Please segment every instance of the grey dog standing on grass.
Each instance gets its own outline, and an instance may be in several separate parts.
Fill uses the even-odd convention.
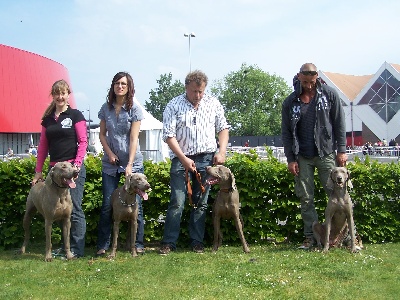
[[[28,196],[26,204],[26,210],[23,221],[23,227],[25,232],[25,236],[23,244],[20,250],[21,253],[25,253],[26,247],[29,241],[30,235],[30,223],[37,210],[45,218],[46,247],[45,258],[47,262],[53,261],[51,251],[52,246],[51,241],[52,227],[53,221],[61,220],[63,225],[63,238],[67,260],[73,259],[74,257],[70,249],[70,236],[72,204],[70,193],[70,188],[75,188],[75,183],[74,181],[77,177],[79,172],[70,162],[58,162],[52,167],[47,176],[45,181],[37,182],[31,189]]]
[[[214,184],[218,184],[220,188],[213,205],[212,216],[214,228],[214,236],[213,251],[216,252],[222,243],[222,233],[220,229],[220,222],[221,218],[226,219],[233,218],[235,225],[245,253],[249,253],[250,251],[244,236],[243,229],[243,221],[239,210],[240,210],[239,194],[236,185],[234,176],[230,169],[221,165],[210,167],[212,166],[206,167],[206,171],[209,175],[206,182],[211,185]]]
[[[127,176],[125,180],[125,184],[114,191],[111,196],[111,202],[113,213],[114,224],[113,231],[113,239],[112,250],[108,258],[113,258],[116,256],[118,236],[119,234],[119,226],[121,221],[129,221],[128,234],[129,248],[133,257],[137,256],[136,245],[136,238],[138,214],[138,204],[136,200],[136,193],[145,200],[149,200],[146,191],[150,189],[150,186],[145,175],[141,173],[134,173]]]

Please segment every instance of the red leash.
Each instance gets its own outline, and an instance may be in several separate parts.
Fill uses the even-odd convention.
[[[197,207],[194,204],[193,206],[192,198],[192,194],[193,194],[191,185],[188,172],[189,173],[188,169],[186,169],[185,176],[186,181],[187,185],[187,190],[189,201],[190,206],[191,206],[195,208]],[[202,184],[201,175],[196,169],[193,173],[195,174],[196,178],[200,185],[201,190],[201,194],[205,192],[205,188]]]

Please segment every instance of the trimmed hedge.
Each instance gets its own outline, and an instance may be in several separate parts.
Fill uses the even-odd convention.
[[[246,238],[249,244],[261,243],[271,238],[279,242],[284,241],[298,242],[303,239],[303,229],[298,200],[293,191],[294,182],[293,177],[287,170],[286,164],[281,163],[270,154],[268,160],[260,160],[255,152],[248,154],[232,154],[225,164],[234,172],[241,201],[241,211],[243,218]],[[376,243],[387,242],[398,242],[400,238],[400,184],[400,166],[396,163],[384,164],[369,161],[368,157],[364,162],[358,161],[348,164],[354,188],[350,192],[354,205],[354,217],[357,230],[364,242]],[[36,160],[32,157],[24,159],[15,159],[9,162],[0,162],[0,179],[2,183],[0,187],[0,248],[6,249],[21,246],[23,239],[22,219],[24,214],[26,198],[28,194]],[[148,201],[143,201],[145,224],[145,239],[152,242],[161,240],[163,233],[163,222],[169,199],[169,174],[170,162],[153,163],[145,161],[145,173],[152,188]],[[97,237],[97,227],[102,199],[101,176],[101,160],[97,157],[88,157],[85,161],[87,173],[83,203],[87,224],[86,245],[95,245]],[[40,214],[36,214],[31,225],[31,241],[44,241],[44,220]],[[320,184],[316,178],[315,201],[318,215],[323,221],[327,198]],[[240,243],[232,221],[222,221],[222,229],[225,243]],[[213,231],[211,217],[211,205],[218,188],[213,186],[209,199],[210,204],[206,222],[205,244],[212,244]],[[179,241],[180,245],[188,245],[188,231],[189,205],[187,204],[182,218],[181,231]],[[53,241],[58,242],[61,237],[59,228],[53,225]],[[126,232],[126,223],[120,228],[122,240]]]

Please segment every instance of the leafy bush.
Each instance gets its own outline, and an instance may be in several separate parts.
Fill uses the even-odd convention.
[[[350,166],[352,181],[354,187],[351,192],[351,196],[354,204],[354,217],[357,230],[361,236],[366,238],[369,242],[375,243],[395,241],[399,241],[400,237],[400,203],[399,199],[400,195],[400,165],[397,163],[381,164],[376,161],[370,162],[368,155],[364,163],[358,161]]]
[[[254,151],[249,154],[232,153],[226,163],[235,175],[241,201],[241,212],[243,217],[246,240],[251,244],[261,243],[268,238],[278,241],[300,241],[303,237],[303,225],[300,214],[299,201],[293,192],[294,178],[287,170],[286,164],[281,163],[270,154],[268,159],[261,160]],[[364,162],[358,161],[348,164],[354,188],[350,192],[354,205],[354,217],[358,233],[362,236],[363,241],[374,243],[383,242],[396,242],[400,240],[400,206],[399,202],[400,188],[400,168],[398,163],[383,164],[372,162],[367,158]],[[25,204],[34,170],[35,158],[17,159],[8,162],[0,162],[1,197],[0,206],[0,247],[7,248],[21,246],[23,238],[22,221],[25,209]],[[152,188],[148,201],[143,201],[145,224],[145,240],[150,241],[158,241],[162,239],[163,231],[163,220],[168,206],[170,190],[169,185],[169,177],[170,161],[158,163],[145,161],[145,173]],[[97,157],[88,157],[85,161],[87,173],[83,203],[87,225],[86,243],[94,246],[97,238],[97,228],[102,200],[101,173],[101,160]],[[323,220],[327,198],[315,175],[315,203],[320,220]],[[44,219],[37,213],[31,224],[31,241],[41,241],[45,239],[44,230]],[[225,243],[240,243],[232,221],[222,221],[221,226]],[[179,243],[186,245],[188,240],[188,221],[190,209],[187,203],[182,219]],[[213,233],[210,204],[207,216],[205,242],[211,244]],[[219,187],[213,186],[208,199],[211,205]],[[56,243],[60,238],[60,230],[54,225],[53,238]],[[120,228],[122,240],[126,235],[126,223]]]

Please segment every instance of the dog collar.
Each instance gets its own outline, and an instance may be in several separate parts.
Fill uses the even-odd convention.
[[[52,177],[51,180],[52,178],[52,183],[59,188],[61,188],[65,189],[66,187],[65,186],[61,186],[54,181]]]
[[[135,201],[133,203],[129,204],[125,201],[122,199],[121,194],[121,189],[119,192],[119,199],[122,205],[126,206],[131,207],[135,205],[136,205],[137,201],[135,196]],[[132,195],[136,195],[136,193],[131,194],[127,192],[127,194]]]

